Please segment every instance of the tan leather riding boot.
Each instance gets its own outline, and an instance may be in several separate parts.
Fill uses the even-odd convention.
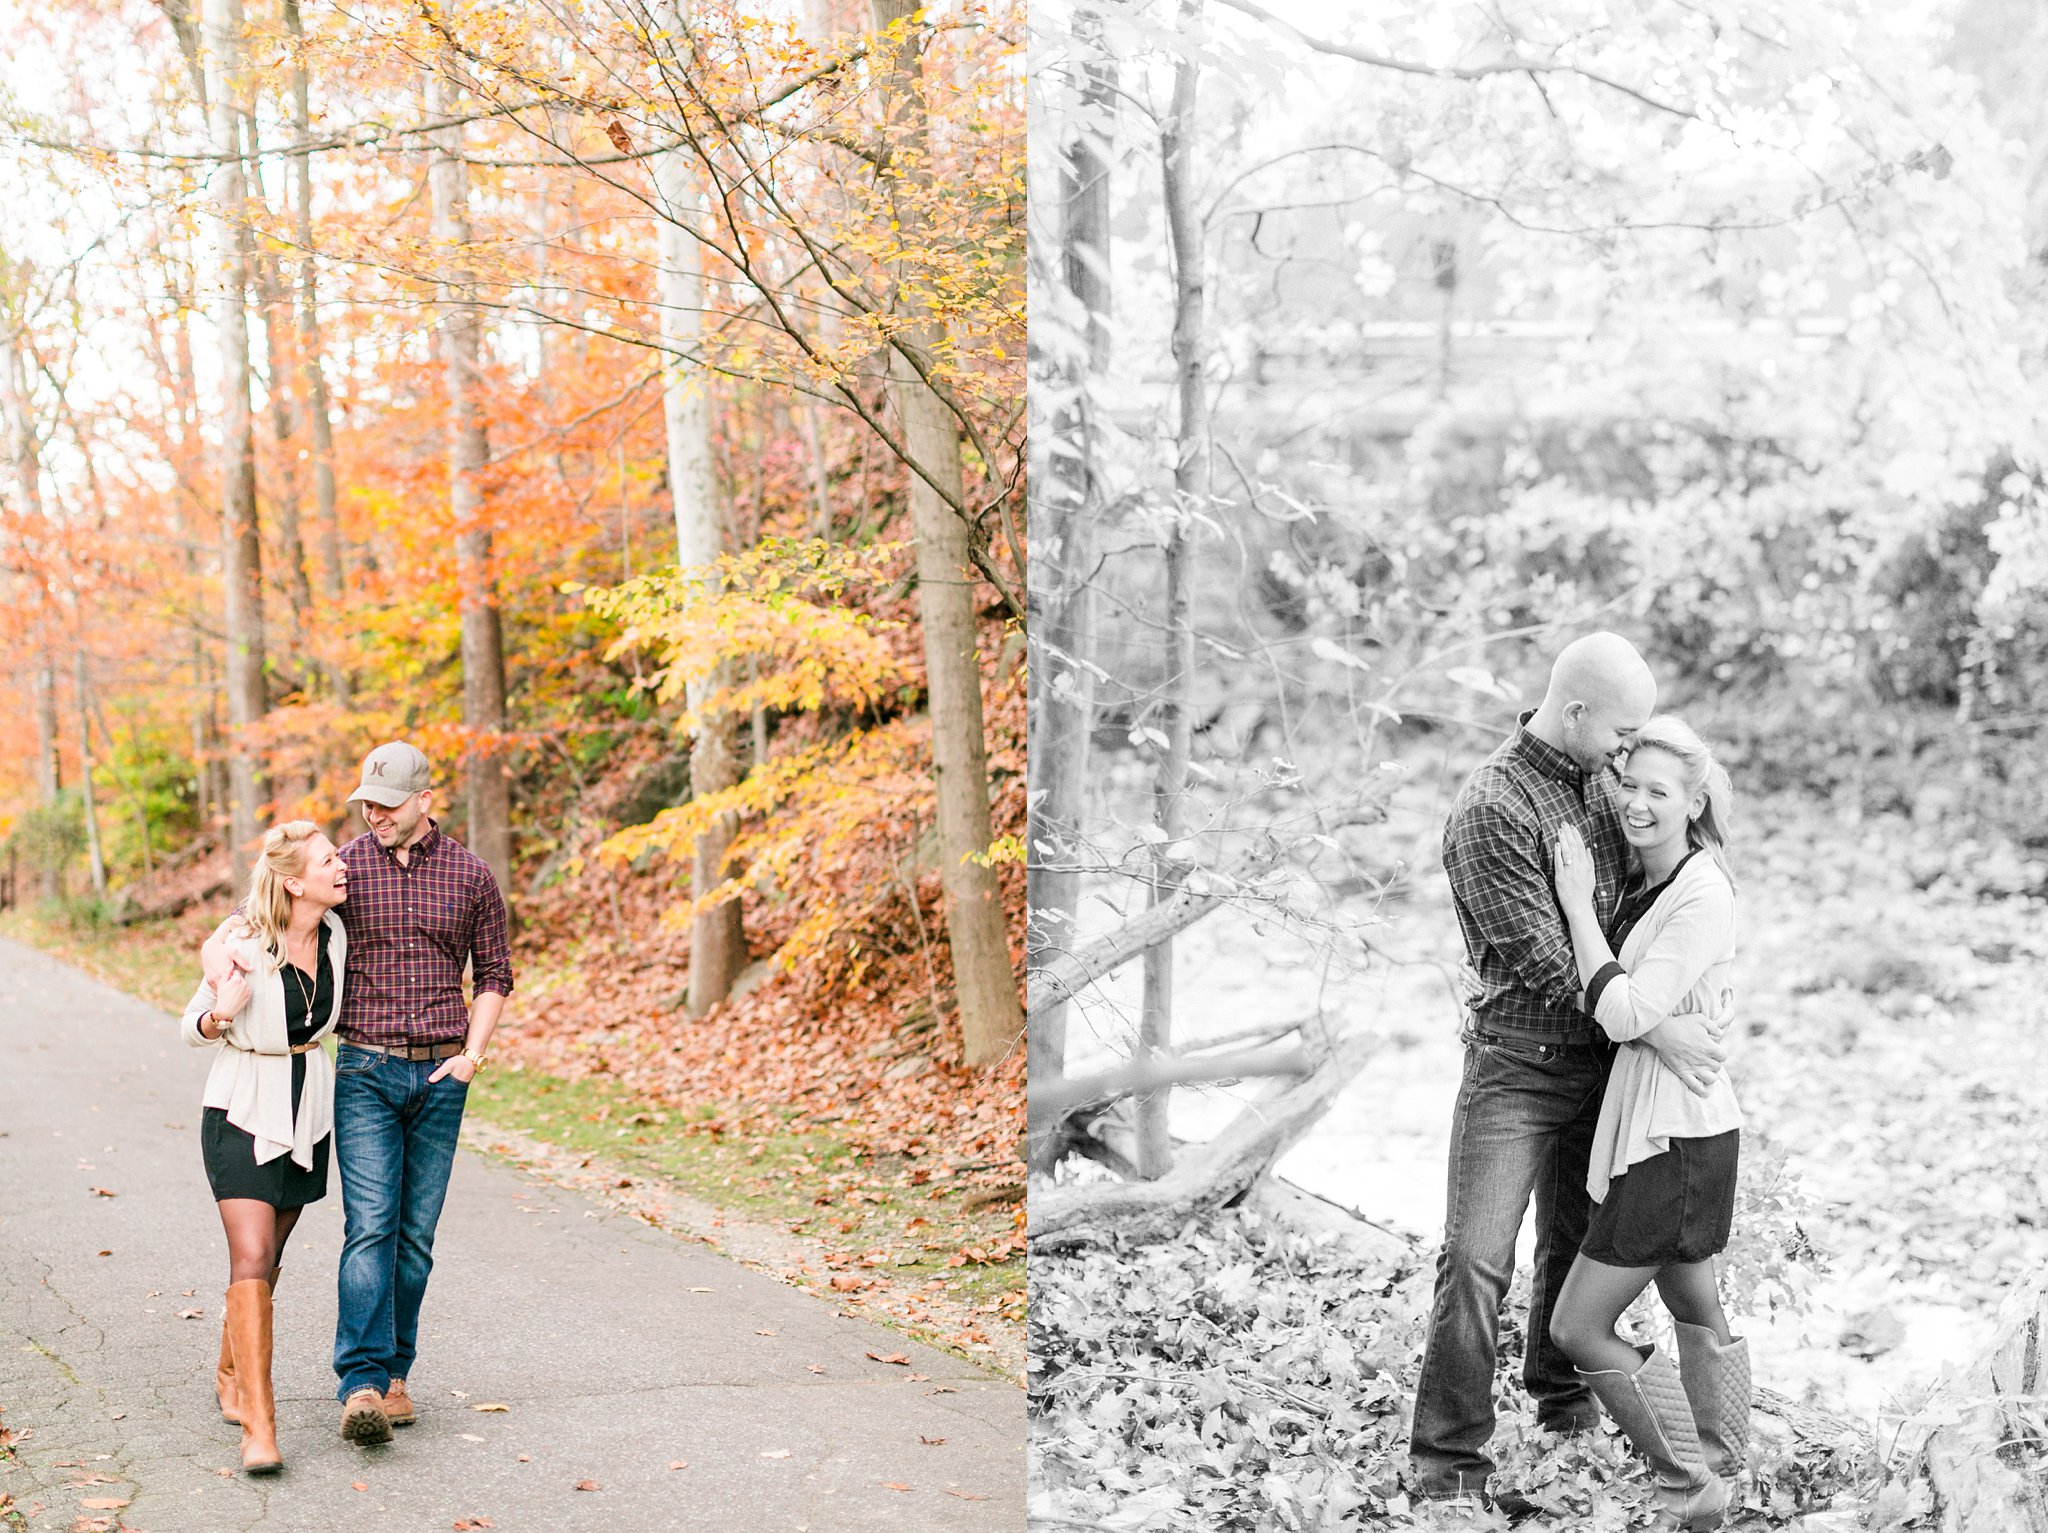
[[[275,1408],[271,1377],[272,1331],[271,1284],[256,1277],[231,1284],[226,1291],[227,1320],[242,1433],[242,1465],[245,1472],[259,1474],[275,1472],[282,1467],[275,1434]]]
[[[222,1322],[219,1357],[216,1370],[216,1394],[222,1420],[229,1424],[240,1424],[239,1406],[235,1388],[233,1357],[227,1318],[224,1310]],[[270,1283],[274,1295],[282,1266],[273,1268]]]
[[[226,1423],[240,1425],[240,1419],[234,1373],[234,1363],[229,1322],[224,1309],[221,1326],[219,1356],[216,1369],[216,1392],[221,1418]]]

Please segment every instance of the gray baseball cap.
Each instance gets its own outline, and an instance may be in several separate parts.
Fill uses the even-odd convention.
[[[363,761],[361,786],[349,796],[348,802],[367,800],[385,807],[395,807],[430,786],[430,769],[428,759],[419,749],[407,742],[389,742],[374,749]]]

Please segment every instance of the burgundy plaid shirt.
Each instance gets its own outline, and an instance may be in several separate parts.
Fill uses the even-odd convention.
[[[458,1041],[466,1038],[469,1011],[462,984],[465,964],[472,965],[475,991],[510,995],[513,985],[506,906],[488,865],[429,821],[430,831],[410,849],[405,865],[367,833],[339,849],[348,871],[348,898],[339,908],[349,941],[342,1009],[336,1030],[341,1039],[388,1045]]]
[[[1616,799],[1618,779],[1611,767],[1589,776],[1561,751],[1519,727],[1470,777],[1454,805],[1444,834],[1443,857],[1468,955],[1484,990],[1471,1009],[1473,1023],[1482,1030],[1534,1042],[1593,1042],[1605,1037],[1577,1003],[1581,987],[1572,942],[1554,893],[1552,859],[1558,825],[1571,822],[1589,847],[1596,880],[1594,903],[1604,928],[1612,921],[1631,860]]]

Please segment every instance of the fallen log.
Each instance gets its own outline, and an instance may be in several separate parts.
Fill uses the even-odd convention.
[[[1415,1237],[1376,1223],[1357,1210],[1307,1190],[1269,1172],[1255,1179],[1239,1205],[1327,1245],[1337,1260],[1331,1265],[1382,1268],[1419,1260],[1422,1242]]]
[[[1172,1234],[1196,1209],[1227,1204],[1244,1193],[1324,1112],[1383,1042],[1376,1035],[1354,1033],[1337,1038],[1309,1075],[1245,1107],[1214,1139],[1188,1149],[1165,1175],[1153,1181],[1046,1186],[1032,1191],[1026,1235],[1034,1249],[1059,1250],[1107,1239],[1113,1233],[1141,1239],[1160,1239]]]
[[[1027,974],[1027,1023],[1038,1021],[1047,1011],[1071,1001],[1097,979],[1202,919],[1225,902],[1221,893],[1196,894],[1185,886],[1170,899],[1072,951],[1054,952],[1031,964]]]
[[[1213,1056],[1168,1055],[1155,1058],[1128,1061],[1090,1076],[1066,1078],[1037,1087],[1030,1092],[1030,1107],[1052,1124],[1082,1106],[1117,1096],[1145,1092],[1172,1085],[1215,1082],[1265,1076],[1304,1075],[1314,1067],[1310,1053],[1299,1046],[1249,1049]]]

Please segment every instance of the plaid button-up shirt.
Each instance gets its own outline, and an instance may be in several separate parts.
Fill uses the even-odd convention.
[[[405,865],[367,833],[339,849],[348,871],[348,897],[339,908],[349,941],[342,1010],[335,1030],[344,1039],[385,1045],[454,1042],[466,1037],[469,1013],[463,985],[464,965],[472,965],[475,991],[510,995],[513,984],[506,905],[488,865],[429,821],[430,831],[409,850]]]
[[[1587,1042],[1602,1037],[1596,1024],[1579,1007],[1580,982],[1569,932],[1553,892],[1552,859],[1558,825],[1569,822],[1579,830],[1589,849],[1596,877],[1595,906],[1604,927],[1612,922],[1630,862],[1620,815],[1616,775],[1611,767],[1589,776],[1560,750],[1528,733],[1525,712],[1516,733],[1472,774],[1454,805],[1444,833],[1443,858],[1467,952],[1483,990],[1470,1010],[1479,1029],[1534,1042]]]

